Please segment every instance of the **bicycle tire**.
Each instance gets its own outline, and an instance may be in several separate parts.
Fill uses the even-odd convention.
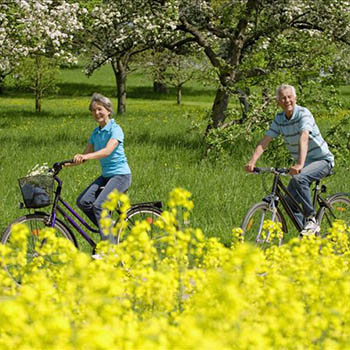
[[[245,216],[242,221],[241,227],[243,231],[244,239],[247,242],[251,242],[263,247],[271,245],[271,242],[268,237],[265,240],[262,235],[263,224],[265,220],[272,220],[272,211],[270,208],[269,203],[263,201],[258,203],[257,203],[250,208]],[[284,217],[278,208],[276,208],[276,215],[274,221],[281,223],[283,233],[287,233],[287,229]],[[278,245],[282,244],[283,237],[278,240]]]
[[[49,221],[49,215],[42,213],[33,213],[35,214],[30,214],[20,217],[16,219],[7,227],[3,233],[1,240],[1,244],[6,244],[9,239],[11,233],[11,229],[14,224],[21,223],[28,224],[26,223],[38,221],[36,225],[31,225],[30,229],[30,233],[32,233],[31,237],[37,238],[38,230],[48,227],[46,223]],[[75,246],[78,247],[77,243],[75,238],[69,229],[60,220],[56,219],[55,225],[56,233],[62,234],[56,236],[62,236],[72,241]]]
[[[336,220],[340,220],[344,221],[346,225],[350,228],[350,195],[343,193],[336,193],[328,198],[326,201],[331,209],[334,216],[329,212],[330,209],[326,207],[321,207],[317,215],[317,220],[321,227],[321,236],[325,236],[329,233],[329,229],[331,228],[334,221]]]
[[[162,219],[161,215],[163,211],[153,206],[141,206],[137,207],[131,208],[128,212],[125,220],[127,224],[126,228],[123,230],[118,232],[116,240],[118,244],[125,240],[129,235],[133,227],[138,222],[147,221],[151,225],[151,229],[149,233],[150,238],[155,242],[154,245],[158,252],[158,254],[162,254],[164,250],[166,243],[161,239],[167,236],[166,232],[155,225],[154,224],[158,219]]]
[[[27,261],[28,263],[34,259],[38,255],[35,250],[35,246],[38,239],[38,234],[41,229],[48,227],[46,223],[49,221],[49,215],[42,213],[36,213],[32,214],[29,214],[18,218],[11,223],[5,230],[2,235],[1,243],[5,245],[11,242],[11,238],[12,226],[18,223],[22,223],[27,225],[30,231],[27,237]],[[69,240],[78,248],[78,245],[74,235],[70,231],[60,220],[56,219],[55,227],[56,236],[65,238]],[[18,283],[20,283],[20,280],[15,278],[12,269],[16,269],[16,265],[12,265],[10,266],[5,266],[5,269],[12,278]]]

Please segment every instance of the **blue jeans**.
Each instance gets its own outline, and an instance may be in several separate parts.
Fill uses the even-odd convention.
[[[321,179],[325,177],[330,174],[332,167],[328,161],[324,160],[319,160],[321,161],[316,161],[304,167],[298,175],[294,175],[290,181],[288,187],[288,189],[292,196],[296,201],[297,203],[301,204],[304,210],[307,218],[316,214],[315,209],[313,206],[312,199],[310,191],[310,187],[313,182]],[[301,214],[293,204],[286,195],[286,199],[290,205],[294,213],[302,227],[304,227],[305,219],[302,213]]]
[[[77,205],[88,217],[100,230],[101,239],[104,240],[111,238],[103,234],[99,224],[101,216],[102,210],[102,205],[106,200],[109,193],[116,189],[121,193],[126,192],[131,183],[131,177],[130,173],[125,175],[116,175],[112,177],[108,178],[101,176],[99,177],[82,192],[79,196],[77,200]],[[104,186],[104,188],[101,192],[100,188]]]

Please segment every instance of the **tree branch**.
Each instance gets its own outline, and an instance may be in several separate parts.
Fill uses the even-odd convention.
[[[200,31],[200,30],[195,27],[188,22],[184,16],[180,16],[180,20],[184,27],[184,30],[194,36],[196,42],[202,47],[203,47],[206,54],[210,61],[214,67],[219,67],[220,65],[219,61],[216,54],[215,53],[207,41],[205,37]]]

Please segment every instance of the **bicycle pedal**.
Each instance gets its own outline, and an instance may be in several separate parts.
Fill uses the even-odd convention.
[[[256,242],[260,244],[269,243],[271,242],[269,240],[261,239],[257,239]]]

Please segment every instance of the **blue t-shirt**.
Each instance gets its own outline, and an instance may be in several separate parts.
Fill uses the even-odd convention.
[[[284,112],[281,112],[276,115],[269,129],[265,134],[273,138],[279,135],[283,137],[287,147],[294,159],[298,162],[299,152],[299,143],[300,133],[305,130],[309,130],[309,141],[307,154],[305,164],[306,165],[318,160],[328,160],[334,167],[334,156],[329,150],[326,142],[323,138],[310,111],[306,108],[296,105],[294,108],[293,113],[290,119],[287,118]]]
[[[102,177],[110,177],[115,175],[130,174],[131,173],[124,150],[124,134],[120,126],[112,119],[103,127],[105,128],[96,127],[90,136],[89,143],[93,145],[94,151],[98,151],[105,148],[110,139],[118,140],[118,145],[109,156],[104,158],[100,159],[100,163],[102,168]]]

